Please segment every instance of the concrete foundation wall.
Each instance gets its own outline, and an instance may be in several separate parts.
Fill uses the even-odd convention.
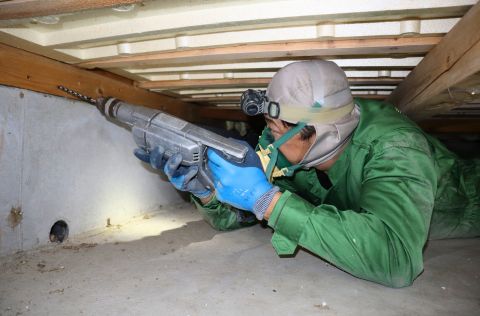
[[[113,225],[124,222],[133,217],[153,210],[162,205],[179,202],[181,197],[170,184],[132,155],[135,144],[129,131],[106,120],[95,108],[84,103],[18,89],[0,86],[0,254],[5,254],[18,250],[24,250],[49,242],[49,233],[52,225],[58,220],[67,221],[71,235],[106,226],[108,217]]]

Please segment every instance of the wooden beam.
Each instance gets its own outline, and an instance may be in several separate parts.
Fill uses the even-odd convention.
[[[179,100],[186,102],[203,102],[224,103],[239,103],[240,101],[240,95],[236,96],[229,96],[209,97],[196,97],[182,98]]]
[[[246,73],[244,72],[252,73],[275,72],[281,69],[281,67],[263,68],[228,68],[216,69],[194,70],[185,69],[185,67],[180,67],[176,70],[171,70],[175,67],[167,67],[165,71],[163,68],[156,68],[134,69],[134,71],[129,70],[131,74],[140,75],[176,75],[185,73],[192,74],[210,74],[231,72],[236,73]],[[411,71],[415,66],[390,66],[372,65],[370,66],[352,66],[340,67],[345,71],[377,71],[381,70],[402,71]]]
[[[130,4],[145,2],[147,0],[13,0],[9,1],[4,1],[0,2],[0,20],[19,19],[68,13],[116,6]]]
[[[417,120],[423,118],[441,113],[429,108],[431,104],[429,101],[440,94],[448,88],[466,79],[480,70],[480,3],[476,3],[452,29],[436,47],[430,52],[426,56],[389,97],[388,101],[394,104],[406,114]],[[444,112],[446,107],[440,107]]]
[[[430,133],[452,133],[475,134],[480,134],[480,119],[477,118],[473,119],[468,118],[456,119],[453,118],[449,119],[429,119],[421,121],[418,123],[421,128]]]
[[[243,113],[238,106],[227,107],[225,106],[220,107],[216,106],[206,106],[200,107],[200,106],[195,108],[194,112],[194,116],[197,120],[201,118],[212,119],[224,120],[239,121],[248,121],[250,117]]]
[[[163,94],[171,96],[177,98],[186,98],[193,95],[199,96],[204,95],[216,95],[218,94],[222,96],[233,96],[237,95],[239,96],[246,90],[243,88],[220,88],[216,89],[214,88],[212,89],[184,89],[166,90],[162,91]],[[357,92],[371,91],[375,91],[377,92],[381,91],[390,92],[395,88],[383,88],[386,86],[382,85],[383,86],[369,86],[357,88],[351,90],[352,94],[362,94]],[[358,85],[353,87],[359,87]],[[155,89],[152,90],[155,91]]]
[[[480,134],[480,119],[431,119],[422,121],[418,123],[423,130],[429,133],[474,134]],[[238,107],[228,107],[206,106],[204,107],[196,107],[194,111],[196,120],[200,122],[204,119],[230,120],[235,121],[248,121],[252,118],[243,113]]]
[[[191,119],[191,111],[192,105],[170,97],[155,93],[136,87],[132,81],[123,78],[119,79],[116,75],[111,75],[83,69],[53,60],[5,45],[0,44],[0,84],[17,87],[69,98],[74,98],[57,89],[58,84],[65,86],[95,98],[103,96],[113,96],[134,104],[160,109],[188,120]]]
[[[364,99],[384,100],[388,97],[388,95],[375,94],[371,95],[367,94],[363,94],[359,95],[353,94],[354,99],[355,98]]]
[[[383,78],[373,77],[366,77],[362,78],[348,78],[348,83],[349,81],[350,86],[367,86],[371,85],[375,86],[384,85],[398,85],[405,78],[387,77]]]
[[[429,102],[443,93],[447,89],[459,83],[466,78],[475,75],[476,71],[480,71],[480,41],[470,49],[449,70],[440,76],[425,90],[415,98],[414,102],[410,103],[406,110],[411,112],[411,117],[416,120],[429,117],[447,112],[456,107],[462,105],[452,101],[447,103],[443,103],[443,106],[438,106]]]
[[[266,87],[272,78],[240,78],[238,79],[193,79],[175,80],[153,81],[142,81],[138,82],[138,86],[147,89],[161,89],[166,90],[184,88],[217,88],[240,87],[249,87],[253,86],[258,87]],[[366,78],[348,78],[349,83],[354,86],[365,85],[395,85],[400,83],[403,78],[384,78],[368,77]]]
[[[207,97],[192,97],[182,98],[179,100],[186,102],[192,103],[199,102],[204,102],[220,104],[229,103],[235,104],[239,104],[240,100],[240,95],[236,95],[238,96],[229,96]],[[356,95],[358,94],[353,94],[354,99],[355,98],[360,98],[382,100],[386,99],[387,95],[380,95],[376,94],[374,95],[364,94]]]
[[[170,74],[189,73],[193,74],[197,73],[234,72],[276,72],[288,63],[288,61],[276,61],[271,62],[267,61],[262,61],[258,62],[224,63],[204,64],[189,66],[143,67],[133,68],[127,68],[126,70],[133,74]],[[338,64],[344,71],[359,70],[411,70],[421,61],[422,57],[414,57],[402,59],[394,58],[362,58],[361,60],[355,59],[332,59],[332,61]],[[314,57],[301,59],[303,60],[314,59]]]
[[[426,53],[441,40],[441,36],[431,36],[429,37],[400,37],[378,38],[322,40],[291,42],[282,42],[259,44],[240,44],[223,47],[214,47],[141,54],[103,59],[79,63],[79,67],[90,68],[136,67],[155,66],[165,66],[189,64],[240,62],[241,61],[276,60],[282,60],[297,59],[303,57],[356,56],[391,56],[422,55]]]
[[[214,88],[236,87],[267,86],[271,79],[269,78],[242,78],[240,79],[195,79],[175,80],[153,81],[142,81],[138,82],[138,86],[142,88],[149,89],[163,89],[165,90],[183,88],[209,88],[216,87]]]

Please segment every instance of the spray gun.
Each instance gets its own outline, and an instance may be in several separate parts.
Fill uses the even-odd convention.
[[[248,151],[247,146],[204,129],[181,119],[158,110],[130,104],[112,97],[94,99],[62,86],[58,86],[59,89],[97,107],[100,112],[109,119],[126,125],[130,128],[137,146],[148,152],[159,145],[165,149],[164,157],[168,158],[177,153],[181,154],[183,158],[182,165],[187,166],[197,165],[199,170],[198,177],[199,181],[208,188],[214,190],[213,183],[206,164],[207,160],[206,149],[210,147],[222,153],[227,159],[237,163],[242,163]]]

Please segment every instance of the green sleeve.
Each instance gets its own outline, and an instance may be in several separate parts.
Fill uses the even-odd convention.
[[[192,199],[202,216],[215,230],[226,231],[253,225],[258,222],[252,213],[243,211],[226,204],[219,202],[214,196],[211,201],[204,205],[195,197],[192,194]]]
[[[318,206],[314,206],[298,196],[287,191],[283,193],[275,207],[269,220],[269,225],[276,230],[271,243],[279,254],[292,254],[298,244],[340,268],[358,277],[393,287],[402,287],[410,285],[423,269],[422,249],[426,241],[436,187],[434,165],[428,151],[402,147],[383,147],[378,153],[374,153],[365,165],[358,211],[348,210],[339,210],[335,206],[322,204]]]

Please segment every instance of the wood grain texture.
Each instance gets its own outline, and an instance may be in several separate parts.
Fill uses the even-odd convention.
[[[430,119],[419,122],[418,124],[422,129],[428,133],[473,134],[480,134],[480,119],[476,118],[460,118],[458,119]],[[201,122],[203,118],[222,120],[242,121],[249,122],[251,118],[243,113],[239,108],[234,106],[230,107],[224,106],[220,107],[214,106],[207,106],[203,107],[195,107],[195,119]]]
[[[476,3],[466,14],[451,30],[436,47],[432,49],[390,96],[388,101],[394,104],[406,114],[418,119],[430,115],[439,114],[435,111],[428,111],[428,101],[439,94],[446,89],[467,78],[480,70],[480,3]]]
[[[169,89],[190,88],[217,88],[240,87],[266,87],[269,83],[271,79],[269,78],[241,78],[237,79],[196,79],[174,80],[150,81],[140,81],[138,84],[139,87],[147,89],[163,89],[167,90]],[[404,78],[388,78],[366,77],[364,78],[348,78],[349,84],[354,86],[359,85],[392,85],[399,84]]]
[[[188,120],[191,116],[192,105],[158,93],[154,93],[135,86],[134,82],[123,78],[119,79],[112,75],[107,76],[102,73],[90,71],[56,61],[5,45],[0,44],[0,84],[71,98],[74,98],[57,89],[59,84],[95,98],[103,96],[113,96],[131,103],[159,109]]]
[[[79,63],[79,67],[90,68],[139,67],[151,66],[182,65],[210,63],[221,63],[245,61],[298,59],[300,57],[310,57],[351,56],[390,56],[423,55],[440,42],[442,36],[431,36],[427,37],[399,37],[377,38],[349,39],[281,42],[260,44],[243,44],[220,47],[196,48],[135,55],[101,59]]]

